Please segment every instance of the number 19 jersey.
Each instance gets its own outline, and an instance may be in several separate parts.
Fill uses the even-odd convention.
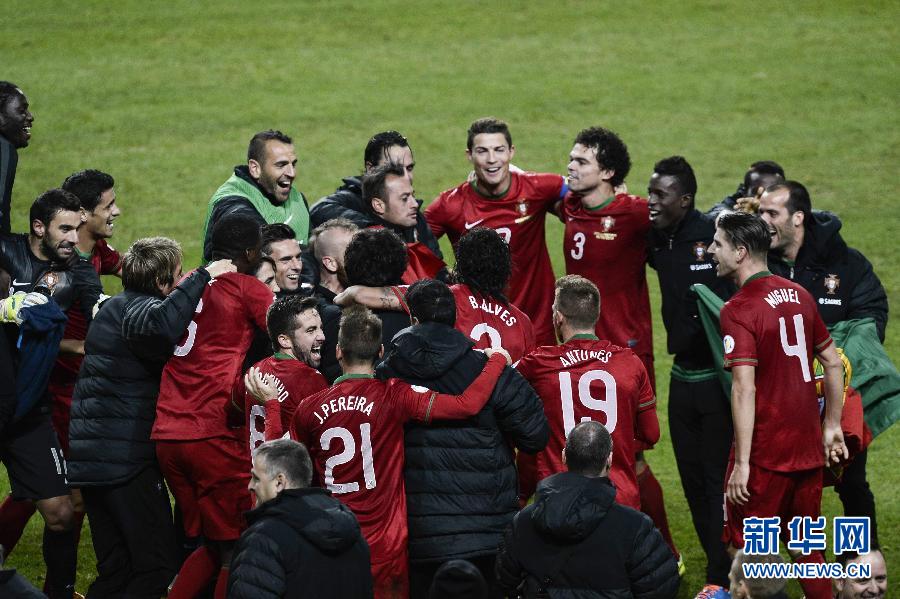
[[[635,471],[636,436],[651,446],[659,438],[655,396],[643,364],[632,351],[597,339],[592,335],[578,335],[561,345],[541,347],[524,357],[517,366],[517,370],[525,377],[542,399],[551,434],[546,448],[535,456],[536,478],[533,484],[553,474],[567,470],[560,457],[569,433],[578,423],[591,420],[604,424],[613,439],[613,460],[609,477],[616,487],[616,502],[640,510],[640,502]],[[530,481],[526,493],[532,490]]]
[[[813,297],[801,286],[789,280],[764,272],[749,278],[740,289],[721,309],[720,319],[726,369],[743,365],[755,367],[755,417],[749,463],[770,470],[788,472],[812,469],[825,465],[822,441],[822,431],[812,362],[814,355],[833,342],[819,314]]]

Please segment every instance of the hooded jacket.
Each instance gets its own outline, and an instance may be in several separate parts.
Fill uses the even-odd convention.
[[[768,259],[769,268],[772,273],[794,281],[802,286],[814,296],[824,323],[829,326],[842,321],[870,317],[875,320],[879,336],[883,343],[888,317],[888,303],[886,293],[870,262],[858,251],[847,246],[840,233],[842,223],[836,215],[823,211],[814,211],[812,215],[813,226],[805,228],[804,241],[793,264],[774,252],[770,252]]]
[[[277,497],[246,513],[248,527],[242,534],[236,546],[230,568],[227,596],[231,599],[251,598],[255,599],[307,597],[344,599],[369,598],[373,595],[369,549],[354,514],[322,488],[285,489]]]
[[[459,421],[432,422],[429,426],[410,424],[405,429],[405,477],[409,531],[409,553],[411,562],[439,562],[495,554],[504,530],[518,510],[518,481],[512,444],[521,451],[533,454],[544,448],[549,438],[549,429],[540,399],[521,375],[507,366],[503,371],[487,404],[475,417]],[[451,326],[435,323],[423,323],[400,331],[394,338],[383,362],[375,372],[380,379],[395,377],[445,393],[460,393],[478,376],[486,361],[485,355],[472,349],[473,342]]]
[[[615,502],[615,489],[606,477],[591,478],[570,472],[563,472],[547,478],[539,484],[535,502],[519,512],[506,534],[497,559],[496,571],[501,587],[510,592],[519,587],[523,597],[557,597],[661,599],[675,597],[679,584],[676,561],[661,535],[646,515]]]

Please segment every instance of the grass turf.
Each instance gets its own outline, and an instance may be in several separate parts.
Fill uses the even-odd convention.
[[[415,152],[417,196],[428,199],[463,179],[469,169],[463,155],[466,126],[478,116],[496,115],[509,121],[518,151],[514,162],[527,169],[562,172],[576,131],[597,123],[616,130],[628,144],[633,162],[629,189],[642,194],[654,161],[675,153],[688,157],[699,180],[698,206],[704,209],[734,189],[750,161],[773,158],[810,188],[815,208],[833,210],[844,220],[843,236],[869,258],[896,304],[900,274],[893,264],[898,221],[889,192],[900,153],[898,118],[897,39],[900,5],[889,2],[744,3],[721,0],[649,3],[578,2],[484,3],[457,0],[424,3],[374,2],[137,2],[14,0],[5,9],[2,77],[24,87],[36,118],[32,146],[21,152],[13,205],[14,230],[27,230],[27,208],[34,197],[80,168],[99,168],[115,175],[122,214],[112,243],[123,250],[135,238],[163,233],[182,242],[189,266],[199,261],[201,225],[208,197],[244,157],[247,140],[256,131],[276,126],[295,137],[300,162],[298,185],[311,201],[335,189],[341,177],[360,172],[363,146],[373,132],[395,127],[408,136]],[[670,357],[666,356],[656,285],[651,284],[663,440],[648,458],[665,489],[671,527],[689,567],[680,596],[691,597],[703,582],[703,559],[680,488],[665,420]],[[895,426],[871,446],[868,470],[878,503],[881,536],[891,572],[900,569],[900,505],[894,495],[900,476],[891,462],[900,448],[900,434]],[[35,519],[10,561],[34,581],[41,577],[40,533]],[[561,225],[550,223],[547,236],[557,273],[562,273]],[[95,576],[86,533],[80,554],[79,590]],[[823,512],[830,517],[841,512],[835,493],[826,490]],[[900,339],[896,323],[888,329],[887,351],[897,357]]]

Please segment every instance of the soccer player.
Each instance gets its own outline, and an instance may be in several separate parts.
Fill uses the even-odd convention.
[[[760,217],[744,213],[726,213],[720,216],[710,249],[718,276],[732,279],[741,289],[723,306],[720,316],[726,368],[732,370],[732,410],[735,437],[726,488],[726,519],[724,537],[736,550],[744,545],[743,522],[748,517],[781,517],[782,537],[786,538],[787,525],[794,516],[818,518],[822,491],[822,467],[848,457],[840,424],[843,394],[843,370],[840,359],[811,295],[801,286],[766,271],[766,258],[770,242],[769,228]],[[812,362],[814,356],[823,364],[825,393],[824,425],[820,419]],[[801,579],[801,585],[809,598],[831,597],[828,579]],[[792,552],[794,560],[803,563],[825,563],[822,554],[816,550],[807,556]]]
[[[623,185],[631,167],[627,147],[613,131],[599,127],[593,127],[579,132],[569,155],[568,174],[569,191],[561,207],[561,217],[565,225],[564,246],[566,273],[583,276],[596,285],[602,298],[602,307],[594,333],[600,338],[630,349],[641,359],[647,371],[651,385],[655,384],[650,306],[646,274],[647,242],[650,226],[648,203],[646,199],[626,193],[616,193],[616,189]]]
[[[426,390],[421,392],[396,379],[381,381],[373,378],[374,363],[382,354],[381,321],[366,308],[350,308],[342,316],[338,346],[338,354],[344,373],[332,388],[302,400],[294,414],[291,436],[308,447],[314,462],[317,480],[355,513],[370,547],[376,598],[408,596],[407,519],[403,473],[403,424],[415,420],[427,423],[434,419],[464,418],[476,414],[486,402],[506,362],[503,356],[491,356],[482,373],[462,395],[452,396]]]
[[[169,597],[192,597],[207,584],[220,565],[217,587],[224,592],[231,547],[240,535],[243,524],[242,513],[250,508],[250,498],[246,491],[248,481],[246,447],[242,428],[235,430],[227,427],[225,411],[255,329],[266,329],[266,310],[273,301],[272,291],[250,274],[259,257],[261,242],[260,226],[254,219],[230,214],[217,222],[211,235],[213,259],[232,259],[238,271],[219,276],[207,286],[185,335],[163,372],[152,435],[161,469],[183,513],[184,531],[187,537],[203,537],[211,546],[201,547],[190,556],[180,571]]]
[[[536,478],[521,483],[523,497],[530,497],[537,483],[550,475],[565,471],[561,456],[568,435],[578,422],[596,420],[603,423],[613,438],[613,461],[609,476],[617,488],[616,501],[636,509],[641,507],[635,468],[635,453],[642,447],[652,447],[659,439],[659,425],[656,414],[656,400],[646,369],[631,350],[598,338],[595,333],[597,320],[601,311],[601,297],[596,286],[590,281],[578,275],[568,275],[557,280],[553,308],[553,324],[562,345],[540,347],[523,358],[516,368],[535,389],[542,400],[551,430],[550,440],[546,448],[535,456]]]
[[[248,457],[264,441],[280,438],[289,427],[294,411],[301,400],[328,387],[328,382],[316,369],[321,361],[321,350],[325,340],[321,318],[317,309],[318,299],[289,296],[275,301],[269,309],[267,315],[267,329],[275,354],[256,363],[245,375],[240,384],[244,387],[243,410],[249,435],[249,446]],[[260,395],[259,382],[264,378],[269,379],[278,393],[271,396]]]
[[[452,243],[456,243],[466,231],[480,225],[495,229],[510,246],[512,260],[509,299],[531,318],[538,344],[551,344],[555,342],[551,318],[552,290],[554,277],[545,239],[545,220],[547,212],[565,195],[568,189],[562,176],[554,174],[511,172],[509,167],[515,151],[507,123],[493,118],[483,118],[472,123],[468,130],[466,155],[474,170],[474,178],[440,194],[426,210],[425,215],[435,236],[448,235]]]
[[[247,164],[236,166],[233,175],[221,185],[209,200],[203,232],[203,255],[205,260],[209,260],[211,255],[211,234],[215,224],[226,215],[239,214],[254,221],[259,226],[269,223],[282,223],[290,225],[299,240],[305,243],[309,233],[309,210],[305,197],[292,185],[296,175],[297,159],[292,139],[280,131],[269,130],[256,133],[250,140],[247,153]]]

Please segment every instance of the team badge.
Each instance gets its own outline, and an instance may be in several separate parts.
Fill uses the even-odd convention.
[[[57,283],[59,282],[59,275],[54,272],[48,272],[43,278],[44,284],[52,291]]]
[[[527,214],[528,210],[528,206],[525,200],[524,199],[518,203],[517,209],[519,213],[523,216]]]
[[[729,335],[725,335],[723,339],[724,353],[727,354],[731,353],[735,348],[735,341],[733,337]]]
[[[609,232],[613,227],[615,223],[615,219],[611,216],[605,216],[601,221],[602,229],[603,227],[603,232]]]
[[[702,242],[696,242],[693,247],[693,252],[696,261],[701,262],[705,260],[707,256],[707,246]]]
[[[825,278],[824,283],[828,295],[834,295],[840,285],[840,280],[838,276],[834,274],[830,274]]]

